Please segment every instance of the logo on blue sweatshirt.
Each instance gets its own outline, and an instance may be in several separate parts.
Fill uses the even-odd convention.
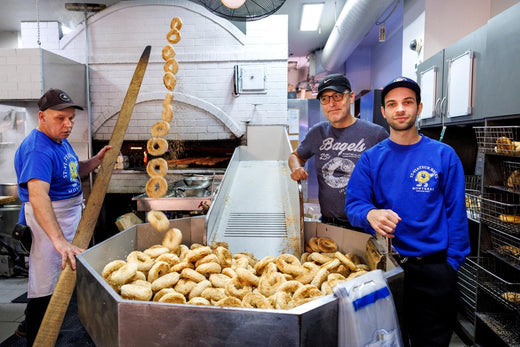
[[[415,186],[412,189],[417,192],[430,192],[434,190],[437,184],[438,178],[438,174],[436,170],[428,166],[420,166],[414,169],[410,175],[410,178],[413,178],[415,182]]]

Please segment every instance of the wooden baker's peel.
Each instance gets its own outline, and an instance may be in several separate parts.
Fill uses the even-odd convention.
[[[106,193],[117,157],[119,155],[122,144],[135,104],[147,66],[152,46],[147,46],[144,50],[138,63],[132,78],[109,143],[111,149],[106,152],[92,189],[72,243],[81,248],[88,248]],[[65,269],[61,272],[35,341],[34,346],[54,346],[76,283],[76,273],[67,261]]]

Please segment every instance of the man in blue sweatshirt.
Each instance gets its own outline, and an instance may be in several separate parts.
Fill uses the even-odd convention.
[[[364,152],[358,161],[347,186],[345,210],[351,223],[373,234],[378,233],[393,240],[394,247],[401,257],[400,262],[405,274],[404,285],[404,339],[409,338],[412,346],[448,346],[453,332],[456,320],[458,295],[457,284],[457,271],[470,249],[465,201],[465,185],[463,167],[456,153],[450,146],[419,134],[416,125],[417,118],[422,109],[419,86],[416,82],[405,77],[397,77],[382,90],[382,113],[390,127],[390,137]]]

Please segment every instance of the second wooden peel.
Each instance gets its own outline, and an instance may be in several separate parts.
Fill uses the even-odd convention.
[[[135,104],[147,66],[151,49],[148,45],[143,52],[130,83],[109,144],[112,148],[106,153],[96,178],[73,240],[73,244],[81,248],[87,248],[91,239],[106,193],[117,157],[120,152],[122,144]],[[76,283],[76,273],[67,261],[66,268],[61,272],[35,341],[34,346],[54,346]]]

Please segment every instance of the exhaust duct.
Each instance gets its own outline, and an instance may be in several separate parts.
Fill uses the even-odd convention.
[[[321,59],[321,64],[326,71],[331,72],[335,72],[340,70],[341,66],[347,59],[383,14],[395,0],[347,0],[324,47]]]

